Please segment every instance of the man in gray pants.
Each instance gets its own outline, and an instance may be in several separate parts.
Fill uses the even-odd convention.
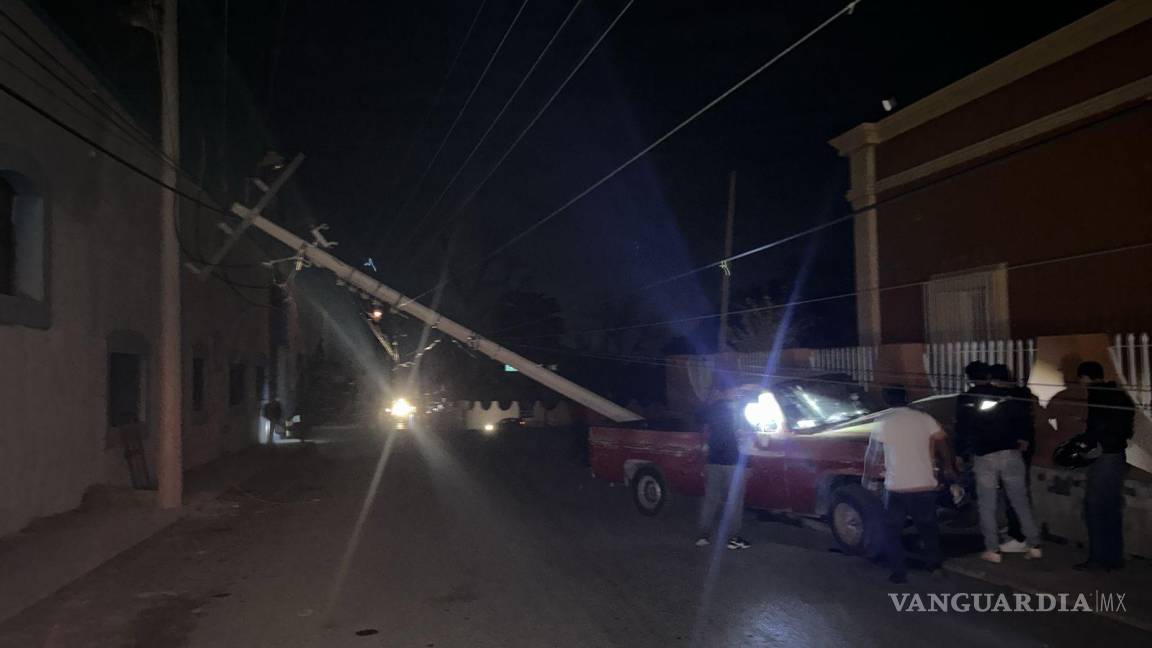
[[[742,446],[742,414],[738,397],[740,390],[736,388],[716,393],[717,397],[709,406],[705,414],[708,435],[705,491],[705,495],[699,518],[699,535],[696,542],[697,546],[707,546],[714,532],[721,537],[728,536],[727,547],[731,549],[746,549],[752,545],[740,535],[744,507],[746,455]]]
[[[980,558],[992,563],[1002,563],[1002,553],[1024,553],[1026,558],[1041,558],[1040,531],[1034,520],[1027,490],[1027,474],[1022,452],[1028,449],[1032,431],[1031,400],[1019,397],[1010,383],[993,375],[993,383],[976,385],[964,394],[971,407],[957,412],[957,456],[972,456],[975,476],[980,522],[985,548]],[[1018,517],[1025,540],[1001,542],[997,517],[998,489],[1001,485],[1009,503]]]

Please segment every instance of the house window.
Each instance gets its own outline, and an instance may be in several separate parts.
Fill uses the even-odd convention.
[[[234,406],[243,403],[246,397],[245,381],[246,369],[245,365],[241,363],[234,363],[230,365],[229,374],[229,405]]]
[[[109,367],[107,412],[108,424],[112,427],[119,427],[144,421],[144,385],[142,356],[138,354],[113,352],[109,354]]]
[[[1009,332],[1007,271],[1005,266],[1001,265],[966,272],[934,276],[925,286],[924,291],[926,339],[931,343],[964,341],[972,341],[1008,338]]]
[[[0,169],[0,322],[47,328],[47,310],[45,304],[45,231],[42,199],[28,179],[11,171]]]
[[[203,411],[204,407],[205,389],[206,384],[205,369],[205,363],[203,358],[195,357],[192,361],[192,379],[191,384],[192,410],[195,412]]]

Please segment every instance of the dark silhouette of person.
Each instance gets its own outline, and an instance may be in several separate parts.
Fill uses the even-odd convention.
[[[1102,454],[1088,466],[1083,513],[1089,536],[1089,560],[1074,566],[1079,570],[1105,571],[1124,567],[1123,535],[1124,481],[1127,469],[1126,453],[1127,443],[1134,433],[1135,406],[1125,389],[1114,381],[1105,381],[1103,367],[1099,362],[1082,362],[1077,371],[1078,378],[1087,388],[1087,413],[1085,431],[1081,438],[1091,446],[1098,446]]]
[[[1042,558],[1040,531],[1034,519],[1027,493],[1027,473],[1023,456],[1033,432],[1030,399],[1022,398],[1006,366],[996,365],[988,368],[988,381],[975,383],[965,394],[965,402],[958,412],[956,445],[961,456],[971,457],[975,478],[981,530],[986,548],[980,558],[991,563],[1001,563],[1003,553],[1024,553],[1029,558]],[[1001,541],[997,517],[1000,488],[1019,517],[1025,540]]]

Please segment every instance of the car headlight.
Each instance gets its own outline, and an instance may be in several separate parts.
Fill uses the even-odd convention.
[[[398,418],[406,418],[413,414],[416,408],[404,398],[399,398],[394,400],[390,409],[388,410],[391,415]]]
[[[776,434],[782,432],[784,428],[784,416],[781,408],[773,393],[769,392],[762,392],[756,401],[747,404],[744,409],[744,415],[747,421],[761,434]]]

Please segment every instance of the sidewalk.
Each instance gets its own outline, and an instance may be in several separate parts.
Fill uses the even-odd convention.
[[[1027,593],[1076,594],[1115,593],[1124,594],[1124,611],[1098,613],[1117,621],[1152,633],[1152,562],[1142,559],[1131,559],[1124,570],[1106,573],[1080,572],[1073,570],[1072,566],[1084,560],[1087,554],[1084,550],[1056,544],[1045,544],[1044,558],[1039,560],[1025,560],[1022,555],[1005,555],[1003,564],[991,564],[981,560],[977,554],[947,559],[945,569],[967,576]]]
[[[145,540],[186,515],[210,504],[224,492],[257,472],[263,462],[264,447],[253,447],[236,454],[226,456],[185,474],[183,509],[162,510],[155,503],[156,491],[135,491],[127,489],[94,489],[78,509],[35,521],[21,532],[0,539],[0,621],[10,618],[25,608],[48,596],[124,551]]]

